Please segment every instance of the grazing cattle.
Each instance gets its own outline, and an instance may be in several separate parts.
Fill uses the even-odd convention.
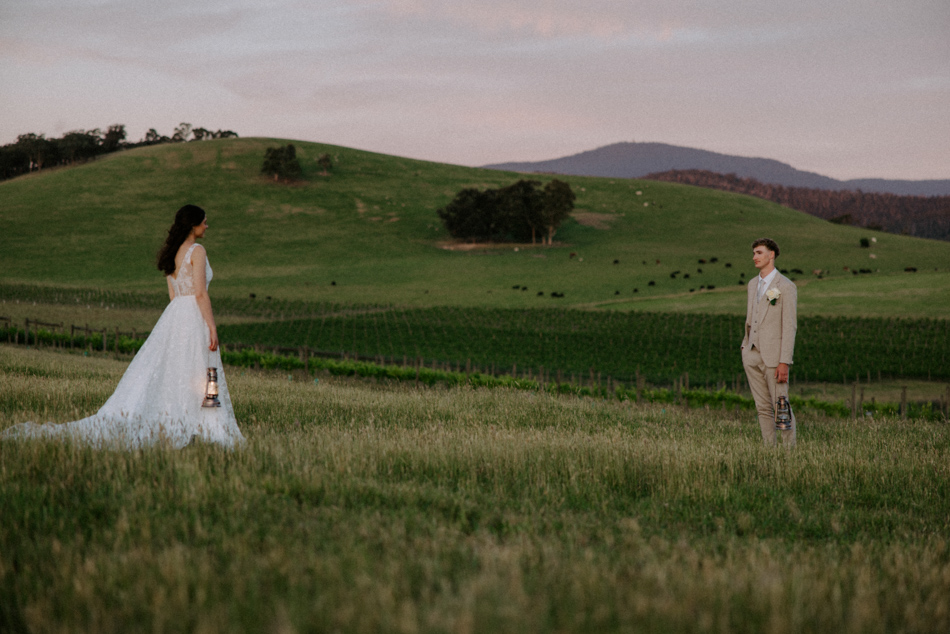
[[[249,297],[251,298],[249,299],[254,299],[256,298],[256,294],[254,293],[250,293]]]
[[[915,267],[907,267],[903,270],[906,272],[917,272],[917,268]]]
[[[638,288],[634,288],[633,291],[633,293],[638,293]]]
[[[619,264],[619,259],[614,259],[613,262],[614,265]]]
[[[697,268],[697,271],[695,271],[699,274],[703,273],[703,272],[702,268]]]
[[[651,280],[650,282],[649,280],[648,286],[655,286],[655,281]]]
[[[688,274],[684,274],[683,279],[688,279],[690,278],[690,274],[686,273]]]
[[[511,287],[516,290],[520,290],[521,288],[521,286],[519,285],[515,285]]]
[[[716,257],[714,257],[709,260],[710,263],[714,263],[713,264],[718,262],[718,258]]]
[[[700,264],[705,264],[706,262],[706,260],[704,259],[699,259],[698,262]]]
[[[537,294],[537,296],[543,296],[544,294],[544,292],[543,291],[539,291]]]
[[[801,275],[803,272],[801,269],[795,268],[791,270],[792,272],[792,273]]]
[[[725,263],[725,268],[731,268],[732,266],[732,264],[730,263]]]
[[[714,290],[716,287],[713,285],[709,285],[708,287],[707,285],[707,290]]]
[[[615,293],[615,295],[620,295],[620,291],[618,290],[616,290]]]
[[[575,252],[570,252],[569,255],[569,259],[572,259],[577,256],[577,253]]]
[[[822,270],[820,269],[813,269],[812,272],[813,275],[819,276],[822,274]]]

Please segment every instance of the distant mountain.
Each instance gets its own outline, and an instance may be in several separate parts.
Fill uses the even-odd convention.
[[[844,181],[796,169],[787,164],[771,159],[742,157],[659,143],[645,143],[623,142],[556,159],[536,162],[514,162],[486,165],[485,168],[521,172],[621,178],[640,178],[648,174],[676,170],[705,170],[722,174],[734,174],[741,178],[752,178],[764,183],[824,190],[856,190],[903,195],[934,196],[950,195],[950,179],[910,181],[906,180],[860,179]]]

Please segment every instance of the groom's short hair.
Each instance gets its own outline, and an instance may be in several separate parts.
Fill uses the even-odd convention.
[[[779,256],[780,252],[779,248],[776,242],[769,238],[762,238],[755,240],[752,244],[752,250],[759,246],[764,246],[774,253],[776,258]]]

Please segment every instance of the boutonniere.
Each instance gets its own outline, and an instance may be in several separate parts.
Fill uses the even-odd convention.
[[[780,297],[781,293],[778,289],[769,289],[766,293],[766,297],[768,298],[770,305],[775,305],[778,298]]]

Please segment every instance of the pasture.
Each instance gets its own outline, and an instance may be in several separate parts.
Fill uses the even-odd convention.
[[[950,430],[943,424],[883,420],[855,423],[813,417],[801,423],[799,447],[792,452],[762,448],[750,413],[742,418],[609,401],[502,390],[425,389],[320,376],[319,384],[295,374],[231,369],[228,375],[239,423],[250,441],[246,450],[230,453],[199,445],[182,451],[98,452],[62,444],[0,442],[0,617],[11,631],[352,631],[356,632],[575,631],[889,631],[940,632],[950,627],[945,597],[950,590]],[[0,346],[0,428],[25,420],[70,420],[91,413],[109,396],[126,364],[122,361]]]
[[[226,372],[247,448],[230,454],[207,446],[115,453],[49,443],[0,442],[0,631],[695,632],[950,631],[950,428],[937,417],[907,421],[886,413],[854,421],[807,412],[795,452],[762,448],[752,412],[561,394],[552,390],[432,386],[401,382],[228,366]],[[664,385],[689,372],[694,385],[727,386],[736,374],[751,239],[768,233],[784,247],[779,263],[800,286],[801,333],[792,389],[802,397],[843,401],[857,379],[871,398],[892,402],[909,385],[911,399],[932,400],[946,390],[950,245],[835,225],[753,198],[663,183],[571,177],[578,210],[556,235],[556,245],[460,245],[447,240],[434,212],[463,187],[498,187],[525,175],[429,163],[313,143],[296,143],[307,180],[287,187],[259,177],[264,150],[286,140],[235,139],[135,149],[80,166],[0,182],[0,314],[10,333],[29,319],[143,333],[151,329],[168,300],[152,259],[176,208],[192,201],[210,212],[207,245],[215,275],[211,293],[223,341],[268,347],[306,346],[349,354],[418,357],[459,369],[469,363],[502,371],[613,375],[629,384],[635,374]],[[0,344],[0,430],[25,420],[65,422],[91,414],[112,394],[127,360]],[[320,176],[315,159],[326,151],[335,159],[330,176]]]
[[[293,185],[276,184],[258,174],[265,150],[286,140],[250,138],[152,146],[113,154],[84,165],[34,174],[0,183],[3,281],[10,283],[68,288],[165,292],[153,259],[178,206],[191,201],[208,209],[210,229],[205,241],[215,273],[214,294],[221,297],[339,303],[516,308],[611,307],[666,312],[743,313],[744,297],[740,282],[755,274],[748,249],[752,239],[770,233],[784,248],[778,264],[801,284],[802,314],[896,317],[942,317],[946,299],[950,244],[835,225],[756,198],[666,183],[621,179],[567,178],[577,195],[575,215],[555,234],[555,246],[507,245],[457,245],[448,240],[435,212],[464,187],[499,187],[521,178],[551,179],[546,175],[526,175],[424,162],[314,143],[296,142],[306,181]],[[325,152],[335,158],[330,176],[322,176],[315,160]],[[859,247],[862,237],[874,240],[867,249]]]

